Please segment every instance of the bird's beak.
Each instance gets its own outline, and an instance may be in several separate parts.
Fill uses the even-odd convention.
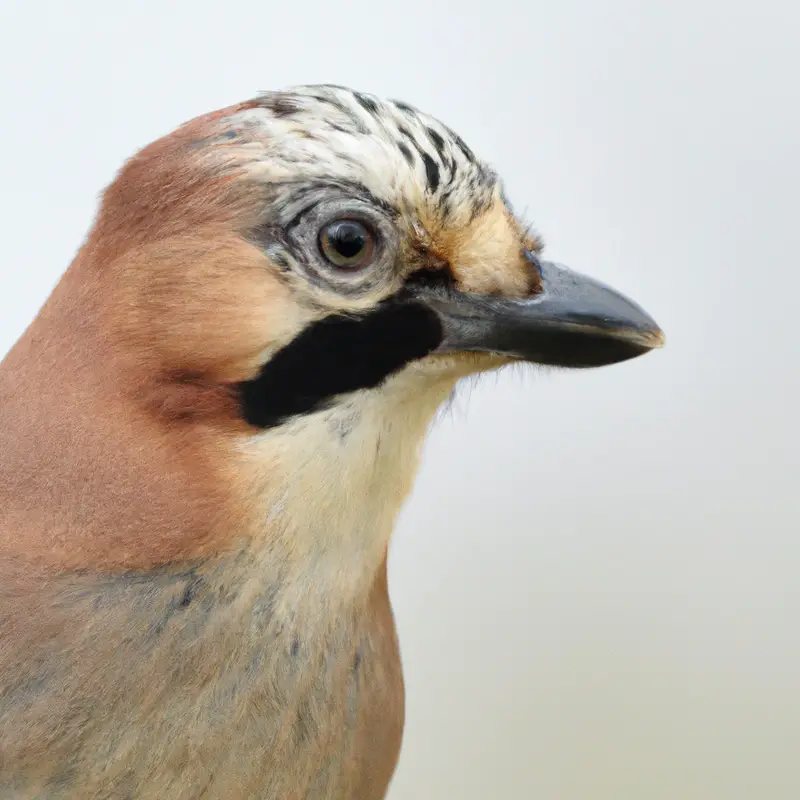
[[[601,283],[554,263],[532,261],[532,265],[541,271],[541,292],[528,299],[519,300],[463,292],[450,288],[420,287],[415,295],[436,312],[442,324],[444,337],[436,352],[487,352],[541,364],[575,368],[604,366],[634,358],[664,344],[664,335],[653,319],[633,301]]]

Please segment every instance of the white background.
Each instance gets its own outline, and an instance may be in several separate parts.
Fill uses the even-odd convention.
[[[406,742],[390,799],[795,800],[800,796],[800,382],[798,225],[800,173],[800,6],[788,1],[661,0],[436,2],[158,2],[2,0],[0,12],[0,351],[5,351],[23,330],[78,247],[93,217],[98,193],[129,154],[186,119],[272,88],[303,82],[334,82],[407,100],[450,124],[504,175],[512,198],[545,236],[549,256],[611,283],[641,302],[667,332],[667,349],[627,364],[587,373],[504,374],[469,387],[430,438],[422,472],[395,539],[390,572],[409,688]]]

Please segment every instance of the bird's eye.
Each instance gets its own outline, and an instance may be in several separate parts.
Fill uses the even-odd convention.
[[[375,238],[373,233],[363,224],[354,220],[345,219],[336,221],[327,225],[319,233],[319,246],[322,254],[328,262],[339,269],[348,270],[358,270],[368,265],[372,258],[375,248]]]

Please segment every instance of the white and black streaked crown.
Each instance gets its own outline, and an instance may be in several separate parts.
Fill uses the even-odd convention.
[[[461,137],[439,121],[402,102],[387,100],[336,85],[309,85],[261,94],[249,107],[230,117],[230,125],[247,130],[264,143],[271,181],[294,180],[301,174],[306,178],[352,181],[364,186],[376,199],[396,207],[405,203],[434,202],[444,220],[470,220],[489,204],[498,182],[495,172],[474,154]]]

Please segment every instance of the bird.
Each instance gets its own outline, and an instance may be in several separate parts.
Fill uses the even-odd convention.
[[[544,258],[542,240],[513,208],[500,176],[448,126],[413,106],[334,84],[314,84],[274,90],[190,120],[133,154],[104,190],[92,225],[66,271],[0,365],[0,792],[1,798],[375,800],[385,797],[397,766],[405,718],[405,686],[387,579],[387,553],[395,522],[413,484],[428,428],[461,380],[513,364],[592,369],[630,360],[664,345],[664,333],[642,307],[602,282]]]

